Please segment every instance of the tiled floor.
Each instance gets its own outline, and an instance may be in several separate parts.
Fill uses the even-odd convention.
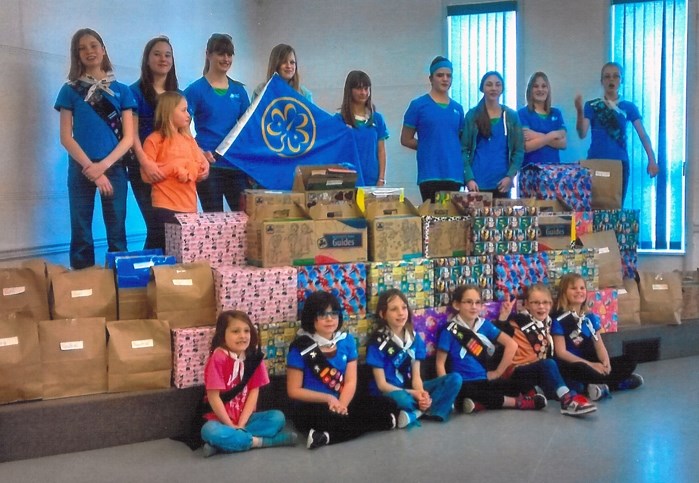
[[[553,401],[541,412],[525,412],[506,410],[454,416],[447,424],[426,422],[414,429],[371,434],[347,443],[308,451],[303,447],[266,449],[233,455],[217,455],[208,459],[177,442],[162,440],[92,451],[0,464],[0,479],[3,483],[22,482],[237,482],[375,482],[468,481],[509,482],[697,482],[699,475],[699,356],[641,364],[638,370],[645,378],[646,384],[638,390],[615,394],[611,400],[601,401],[598,412],[581,420],[561,415],[558,404]]]

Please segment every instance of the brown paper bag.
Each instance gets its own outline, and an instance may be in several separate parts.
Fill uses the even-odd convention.
[[[41,351],[43,390],[44,399],[103,393],[107,391],[107,345],[105,318],[82,318],[78,319],[47,320],[39,322],[39,335]]]
[[[42,392],[41,363],[38,333],[38,325],[29,312],[1,312],[0,317],[0,404],[25,400],[40,399]]]
[[[682,320],[699,319],[699,269],[697,270],[684,272],[680,272],[682,276],[682,291],[683,295]]]
[[[622,194],[623,172],[622,164],[620,160],[597,159],[588,159],[580,162],[581,166],[586,167],[590,170],[592,186],[591,206],[593,210],[621,209],[622,203]]]
[[[682,294],[681,275],[677,272],[656,273],[638,271],[641,308],[640,316],[642,324],[681,324]]]
[[[150,317],[169,321],[171,328],[179,328],[209,325],[214,325],[216,320],[216,303],[213,274],[208,262],[197,262],[188,264],[154,266],[151,270],[151,277],[147,289],[147,293],[150,310]]]
[[[617,288],[623,286],[622,269],[621,256],[615,232],[611,230],[590,233],[578,235],[585,248],[596,248],[598,252],[599,272],[599,288]]]
[[[625,278],[623,281],[623,288],[619,288],[617,292],[618,308],[618,322],[619,326],[632,326],[641,324],[640,313],[640,297],[637,283],[635,279]]]
[[[142,319],[140,320],[124,320],[107,322],[107,329],[109,333],[108,346],[108,392],[114,392],[134,391],[165,388],[170,387],[172,360],[171,351],[170,328],[166,320]]]
[[[51,300],[51,315],[53,319],[63,319],[97,317],[103,317],[107,320],[115,320],[117,316],[117,310],[116,291],[113,270],[99,268],[90,268],[86,269],[70,271],[63,273],[55,274],[52,279]]]
[[[0,309],[7,312],[16,311],[26,311],[31,313],[32,318],[36,321],[47,319],[50,317],[49,313],[48,294],[46,290],[45,278],[43,282],[39,275],[29,268],[6,268],[0,270]]]

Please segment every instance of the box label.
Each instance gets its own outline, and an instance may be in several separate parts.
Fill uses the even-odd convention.
[[[152,339],[146,339],[144,340],[132,340],[131,345],[132,349],[134,349],[149,348],[154,347],[154,340]]]
[[[26,290],[25,286],[19,286],[17,287],[11,287],[3,288],[3,296],[8,296],[17,295],[25,292]]]
[[[194,284],[193,283],[192,279],[173,279],[172,281],[173,285],[178,286],[191,286]]]
[[[0,347],[4,347],[18,345],[19,341],[17,336],[13,336],[15,337],[1,338],[0,339]]]
[[[594,174],[594,176],[598,177],[602,177],[609,178],[611,175],[612,174],[608,171],[595,171]]]
[[[92,296],[94,290],[90,289],[84,289],[82,290],[75,290],[71,291],[71,296],[72,298],[76,298],[87,297]]]
[[[149,268],[154,266],[154,262],[152,260],[138,263],[134,263],[133,268],[136,269],[142,269]]]
[[[656,291],[659,290],[668,290],[669,288],[667,284],[652,284],[652,290]]]
[[[333,248],[347,248],[362,247],[362,233],[349,233],[345,234],[341,233],[339,234],[324,234],[318,241],[318,248],[322,249]]]
[[[59,344],[61,352],[62,351],[76,350],[80,350],[84,349],[84,344],[82,340],[78,340],[80,341],[72,341],[62,342]]]

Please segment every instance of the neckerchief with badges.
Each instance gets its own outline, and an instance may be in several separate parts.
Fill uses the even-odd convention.
[[[580,350],[585,358],[596,358],[596,352],[594,346],[594,341],[598,341],[599,337],[595,330],[591,321],[584,314],[580,315],[575,311],[569,311],[559,315],[556,319],[563,328],[565,337],[567,337],[576,348]],[[586,325],[592,337],[586,337],[583,332],[583,325]]]
[[[540,321],[527,311],[523,310],[520,314],[515,315],[511,320],[516,324],[533,348],[539,359],[544,359],[548,356],[549,348],[553,356],[553,340],[550,331],[551,319],[547,316],[544,321]]]
[[[415,359],[415,353],[412,347],[414,339],[408,330],[405,330],[405,334],[403,340],[387,327],[383,327],[375,332],[370,343],[375,343],[380,351],[390,359],[396,370],[396,378],[403,384],[412,380],[412,363]]]
[[[495,348],[494,344],[486,337],[478,332],[479,328],[484,324],[485,320],[480,317],[477,318],[472,329],[457,315],[450,320],[445,330],[450,332],[461,346],[460,355],[461,359],[465,358],[469,354],[478,360],[479,363],[485,367],[488,358],[494,354]]]
[[[338,333],[331,339],[327,339],[317,334],[311,334],[305,331],[300,330],[297,337],[291,345],[292,348],[296,348],[300,353],[304,361],[325,387],[338,394],[340,393],[344,384],[344,374],[338,369],[333,366],[322,352],[321,347],[335,347],[337,342],[346,338],[348,333]]]

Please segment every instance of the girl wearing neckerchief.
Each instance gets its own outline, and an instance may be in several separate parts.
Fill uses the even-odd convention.
[[[297,429],[307,436],[307,448],[313,449],[326,445],[344,442],[370,431],[394,429],[397,423],[398,410],[394,402],[387,398],[365,396],[357,393],[357,346],[354,337],[341,331],[343,320],[340,303],[334,295],[327,292],[314,292],[306,299],[301,315],[301,328],[296,338],[291,344],[287,358],[287,393],[293,404],[291,417]]]
[[[600,322],[597,316],[586,311],[587,292],[584,279],[581,275],[572,273],[563,276],[560,282],[556,306],[551,316],[552,320],[551,332],[554,344],[554,352],[561,374],[569,385],[577,390],[586,389],[591,399],[595,400],[608,395],[610,390],[634,389],[643,384],[643,378],[635,372],[636,362],[628,356],[623,355],[610,358],[600,333]]]
[[[480,289],[473,285],[460,285],[454,290],[451,300],[451,307],[456,313],[440,334],[437,345],[436,367],[438,375],[448,374],[458,377],[461,382],[461,388],[457,397],[456,407],[466,413],[488,409],[512,408],[521,409],[542,409],[546,402],[539,397],[519,395],[515,398],[507,395],[507,385],[503,383],[508,377],[507,372],[517,345],[509,336],[500,330],[491,322],[480,317],[482,306]],[[489,370],[489,360],[495,353],[496,343],[505,347],[501,360],[494,370]]]
[[[579,416],[595,411],[597,407],[583,396],[569,389],[562,377],[555,360],[549,357],[553,349],[553,340],[550,333],[551,320],[548,314],[553,304],[550,290],[542,283],[527,287],[524,305],[525,310],[515,315],[511,315],[513,302],[509,300],[502,302],[498,324],[518,345],[512,359],[513,366],[510,378],[512,386],[526,391],[535,386],[541,387],[547,397],[559,399],[561,403],[561,414]],[[543,407],[547,404],[545,397],[534,390],[527,394]]]
[[[367,347],[367,365],[372,367],[374,378],[370,383],[370,392],[377,395],[381,394],[395,400],[401,410],[398,421],[398,428],[406,427],[421,417],[439,421],[448,421],[456,397],[461,387],[461,379],[458,374],[443,374],[434,379],[423,381],[420,370],[420,362],[426,358],[426,346],[420,335],[415,332],[412,323],[412,313],[406,296],[399,289],[389,289],[379,296],[376,312],[379,328],[371,337]]]
[[[259,395],[259,388],[270,383],[269,378],[258,343],[258,335],[249,317],[244,311],[223,311],[218,317],[215,331],[212,341],[212,350],[205,368],[205,394],[203,416],[206,421],[201,430],[201,437],[204,441],[204,456],[208,457],[218,452],[238,452],[256,448],[279,446],[294,446],[298,435],[284,430],[285,422],[284,414],[280,410],[255,411]]]
[[[591,141],[587,159],[617,159],[621,161],[623,170],[622,193],[622,204],[626,194],[630,169],[627,145],[627,126],[630,122],[636,130],[648,158],[648,162],[646,170],[650,177],[656,176],[659,170],[650,140],[643,126],[641,116],[637,108],[633,103],[622,98],[619,93],[623,73],[621,65],[615,62],[608,62],[603,66],[600,79],[604,92],[604,96],[586,102],[583,108],[582,95],[577,95],[574,101],[577,114],[576,129],[580,139],[584,139],[591,127]]]
[[[127,251],[125,223],[126,215],[127,179],[123,158],[133,143],[133,126],[132,111],[136,104],[127,85],[116,81],[104,42],[98,33],[87,28],[76,31],[71,40],[71,64],[67,82],[60,90],[54,108],[60,112],[60,141],[68,153],[68,186],[71,228],[70,267],[77,269],[94,265],[94,243],[92,233],[92,224],[95,201],[95,190],[100,194],[109,252]]]

